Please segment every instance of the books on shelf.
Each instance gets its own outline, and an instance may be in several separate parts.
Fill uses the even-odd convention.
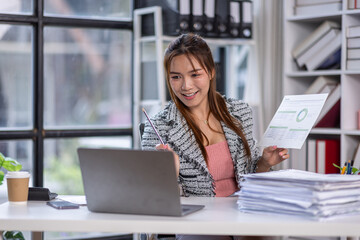
[[[337,85],[339,83],[335,80],[329,77],[325,76],[320,76],[316,78],[306,91],[305,94],[309,94],[326,93],[330,93]],[[331,91],[328,91],[329,90]]]
[[[341,1],[337,1],[335,2],[331,2],[319,4],[299,5],[294,7],[294,15],[316,15],[332,13],[339,11],[342,9],[342,3]]]
[[[360,48],[358,49],[347,49],[347,59],[360,59]]]
[[[338,29],[340,29],[340,24],[336,22],[330,21],[325,21],[318,27],[307,37],[298,45],[294,48],[292,52],[292,56],[296,59],[308,49],[316,42],[320,39],[329,31],[333,28]]]
[[[356,37],[358,38],[347,38],[347,46],[348,50],[350,48],[360,48],[360,37]]]
[[[328,3],[332,3],[339,2],[339,0],[296,0],[295,3],[296,6],[307,5],[324,4]]]
[[[339,173],[339,172],[338,168],[334,167],[333,164],[340,165],[340,142],[339,140],[327,139],[319,139],[317,140],[316,141],[316,172],[319,173],[327,174],[334,173]]]
[[[350,70],[360,70],[360,60],[347,60],[347,69]]]
[[[319,173],[323,173],[327,174],[332,173],[339,173],[339,170],[333,166],[333,163],[340,165],[340,141],[336,139],[307,139],[307,156],[306,160],[307,166],[307,171]]]
[[[354,154],[353,158],[353,162],[352,166],[358,169],[360,169],[360,141],[356,148]]]
[[[347,29],[347,37],[350,38],[356,37],[360,37],[360,25],[355,25],[357,26],[349,26]]]
[[[324,47],[320,49],[316,53],[310,60],[305,63],[306,68],[309,70],[313,70],[321,68],[323,68],[322,64],[328,59],[333,57],[335,62],[338,58],[336,57],[339,56],[339,49],[341,49],[341,31],[339,31],[334,39],[328,44]]]
[[[323,36],[308,49],[296,59],[297,62],[300,67],[304,66],[313,56],[315,56],[319,50],[327,46],[330,42],[334,40],[341,30],[332,28]]]
[[[359,9],[360,7],[360,1],[358,0],[348,0],[348,9]]]
[[[360,0],[348,0],[348,9],[360,9]]]
[[[306,156],[307,154],[306,161],[306,170],[312,172],[316,172],[316,140],[314,139],[309,139],[308,138],[307,143]]]
[[[340,110],[341,90],[341,86],[342,85],[338,84],[328,97],[323,107],[323,108],[315,122],[314,127],[331,127],[329,128],[339,127],[340,121]]]

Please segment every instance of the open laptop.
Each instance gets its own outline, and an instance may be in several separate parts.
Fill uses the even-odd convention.
[[[174,158],[172,152],[162,151],[150,151],[123,149],[101,148],[79,148],[78,153],[87,204],[89,210],[95,212],[154,215],[171,216],[183,216],[201,209],[205,206],[202,205],[181,205],[180,200],[179,188],[176,177]]]

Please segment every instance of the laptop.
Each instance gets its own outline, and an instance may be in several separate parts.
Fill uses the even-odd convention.
[[[101,148],[78,148],[78,154],[88,209],[93,212],[132,214],[157,215],[164,216],[183,216],[202,209],[204,205],[181,205],[179,189],[176,177],[174,158],[172,152],[162,151],[136,150],[128,149]]]

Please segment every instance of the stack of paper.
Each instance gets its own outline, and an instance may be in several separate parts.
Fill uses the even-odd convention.
[[[244,180],[241,184],[241,189],[238,194],[238,207],[242,212],[257,213],[282,214],[301,217],[318,220],[323,220],[335,216],[360,213],[360,175],[322,174],[290,169],[292,170],[284,170],[244,175]]]

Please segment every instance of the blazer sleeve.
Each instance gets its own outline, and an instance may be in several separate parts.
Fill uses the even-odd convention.
[[[231,114],[240,121],[251,152],[251,158],[250,165],[248,168],[249,173],[253,173],[256,172],[257,164],[258,161],[261,157],[259,149],[257,145],[257,142],[253,135],[254,122],[252,109],[249,105],[249,104],[241,100],[229,100],[232,106],[232,111],[230,111]]]

